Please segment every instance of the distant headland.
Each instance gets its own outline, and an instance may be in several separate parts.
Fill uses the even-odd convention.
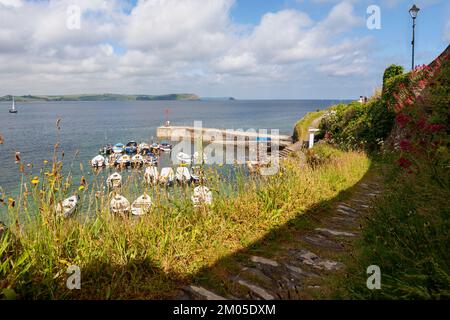
[[[191,101],[202,99],[198,95],[190,93],[171,94],[159,95],[148,95],[140,94],[136,95],[120,94],[85,94],[63,95],[32,95],[14,96],[16,102],[61,101],[147,101],[168,100],[172,101],[176,100]],[[8,95],[0,97],[0,101],[12,101],[12,95]]]

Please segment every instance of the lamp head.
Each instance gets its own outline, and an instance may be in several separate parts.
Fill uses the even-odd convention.
[[[409,10],[409,12],[412,18],[415,19],[417,16],[420,9],[421,8],[419,8],[414,4]]]

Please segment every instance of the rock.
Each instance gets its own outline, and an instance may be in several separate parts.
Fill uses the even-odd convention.
[[[199,287],[192,285],[185,287],[184,290],[201,298],[208,300],[226,300],[225,298],[218,295],[202,287]]]
[[[355,235],[355,234],[347,232],[339,231],[323,228],[316,228],[315,230],[325,234],[335,236],[339,236],[354,237]]]
[[[255,268],[246,267],[242,269],[242,271],[244,274],[246,273],[255,277],[262,281],[266,284],[270,284],[274,282],[274,280],[267,276],[261,271]]]
[[[346,211],[351,211],[349,212],[357,213],[356,210],[346,205],[341,204],[337,206],[339,207],[338,208],[343,210]]]
[[[307,250],[301,250],[298,255],[298,256],[302,262],[303,263],[312,267],[323,270],[323,269],[328,270],[335,270],[339,269],[343,266],[342,263],[330,260],[322,259],[317,255]]]
[[[287,269],[295,274],[297,274],[306,277],[318,277],[318,275],[314,273],[305,271],[302,269],[298,267],[287,264],[286,263],[286,267]]]
[[[273,300],[276,298],[264,289],[260,287],[255,284],[249,282],[242,279],[238,279],[237,282],[241,285],[246,287],[251,291],[260,297],[265,300]]]
[[[340,250],[344,247],[341,244],[334,242],[319,234],[314,234],[316,235],[309,235],[302,237],[303,240],[308,243],[317,246],[335,250]]]
[[[273,260],[261,257],[255,256],[251,256],[250,260],[253,262],[263,264],[269,265],[273,267],[278,267],[279,265],[279,263]]]

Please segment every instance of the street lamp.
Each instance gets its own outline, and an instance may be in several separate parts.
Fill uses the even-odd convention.
[[[409,10],[409,12],[413,20],[413,24],[412,29],[413,27],[412,39],[412,43],[411,41],[412,47],[412,69],[414,69],[414,54],[415,36],[415,20],[417,16],[420,9],[414,4]]]

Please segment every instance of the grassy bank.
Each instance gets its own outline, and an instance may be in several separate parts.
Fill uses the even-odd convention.
[[[0,243],[0,287],[5,295],[21,298],[94,298],[99,299],[150,298],[154,299],[171,297],[175,288],[188,281],[199,269],[213,264],[220,258],[243,248],[262,237],[272,229],[305,212],[308,208],[333,197],[354,184],[362,177],[369,167],[369,161],[363,152],[337,152],[318,168],[313,169],[309,166],[302,166],[296,161],[287,161],[277,175],[266,177],[244,177],[238,173],[237,183],[229,193],[215,193],[214,206],[195,209],[189,201],[190,189],[180,187],[175,197],[173,191],[160,190],[153,193],[154,206],[152,212],[138,219],[113,217],[107,210],[109,196],[93,185],[83,190],[90,212],[78,213],[93,216],[89,220],[82,222],[76,219],[56,219],[50,195],[56,191],[50,190],[48,180],[42,181],[38,187],[29,186],[30,194],[16,201],[16,206],[9,211],[15,217],[26,208],[39,207],[34,223],[12,224]],[[81,269],[82,289],[70,291],[65,286],[67,277],[66,270],[69,265],[77,265]],[[220,190],[219,184],[227,184],[211,171],[209,185],[213,190]],[[149,188],[138,181],[129,180],[125,190],[144,190]],[[33,207],[25,201],[34,201]]]

